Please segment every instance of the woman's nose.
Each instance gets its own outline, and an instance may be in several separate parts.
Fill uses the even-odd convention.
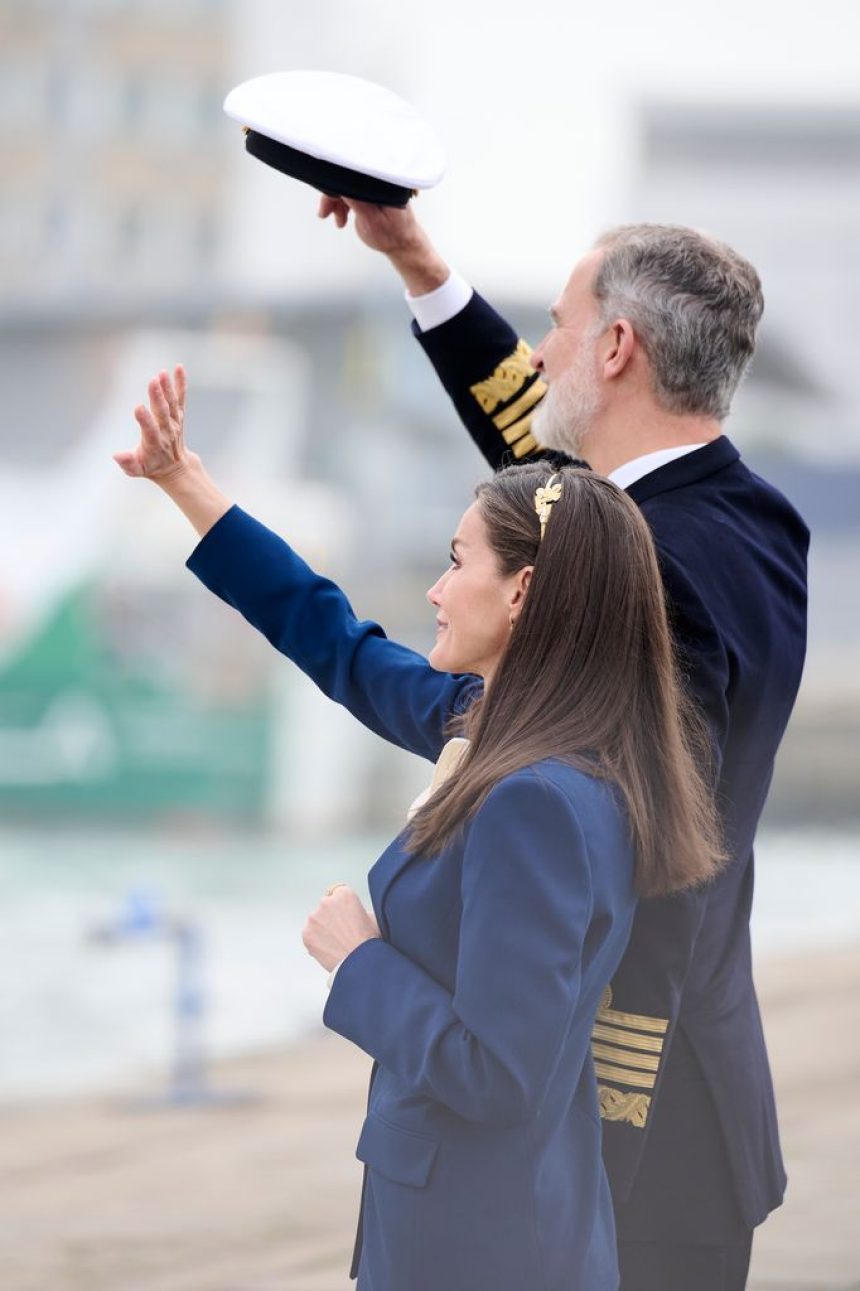
[[[441,603],[441,594],[443,590],[451,571],[450,566],[426,593],[426,598],[434,607],[438,607]]]

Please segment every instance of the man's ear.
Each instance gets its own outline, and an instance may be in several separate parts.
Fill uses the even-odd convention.
[[[603,369],[605,380],[614,379],[620,376],[632,360],[636,343],[636,337],[632,326],[628,320],[622,318],[616,320],[608,330],[603,357]]]

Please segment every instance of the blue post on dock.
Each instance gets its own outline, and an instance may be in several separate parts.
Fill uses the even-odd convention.
[[[204,940],[201,928],[192,919],[166,914],[156,896],[139,890],[130,892],[117,918],[94,927],[89,938],[98,945],[111,946],[144,940],[163,941],[173,945],[175,953],[175,971],[172,1010],[174,1021],[174,1051],[167,1088],[160,1094],[136,1098],[128,1104],[131,1110],[142,1111],[231,1106],[257,1101],[258,1096],[249,1091],[216,1089],[210,1084],[204,1042],[204,1025],[207,1003],[204,985]]]

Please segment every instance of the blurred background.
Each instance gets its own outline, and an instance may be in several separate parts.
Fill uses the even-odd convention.
[[[183,569],[194,536],[153,487],[121,476],[110,453],[136,442],[131,412],[156,369],[183,360],[190,376],[187,436],[224,489],[347,588],[356,610],[422,651],[432,644],[433,619],[423,595],[446,562],[449,538],[483,468],[412,337],[400,287],[386,262],[315,216],[316,194],[246,157],[239,129],[220,110],[226,91],[252,74],[309,66],[378,79],[411,101],[438,127],[450,155],[445,182],[419,199],[419,213],[443,253],[535,343],[572,264],[604,226],[639,219],[695,224],[728,241],[758,266],[768,300],[758,355],[727,428],[749,463],[786,492],[812,526],[810,652],[797,712],[782,751],[761,837],[755,939],[759,962],[860,942],[860,399],[856,359],[860,288],[860,19],[855,6],[823,0],[799,17],[777,0],[725,0],[719,7],[537,4],[316,0],[1,0],[0,5],[0,390],[0,883],[7,926],[0,942],[0,1100],[13,1102],[115,1087],[164,1067],[170,1044],[173,960],[158,940],[180,918],[199,929],[206,951],[196,1007],[205,999],[207,1049],[217,1057],[282,1041],[317,1024],[323,979],[298,940],[304,918],[330,880],[363,883],[366,870],[427,778],[427,768],[357,729]]]

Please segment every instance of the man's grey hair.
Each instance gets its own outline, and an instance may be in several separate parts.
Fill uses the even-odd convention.
[[[726,245],[688,227],[652,224],[617,226],[600,237],[595,245],[605,253],[596,273],[593,290],[601,308],[601,323],[608,324],[619,317],[629,320],[649,359],[657,402],[670,413],[702,415],[722,421],[727,415],[735,392],[754,352],[756,327],[765,308],[760,279],[752,265]]]

